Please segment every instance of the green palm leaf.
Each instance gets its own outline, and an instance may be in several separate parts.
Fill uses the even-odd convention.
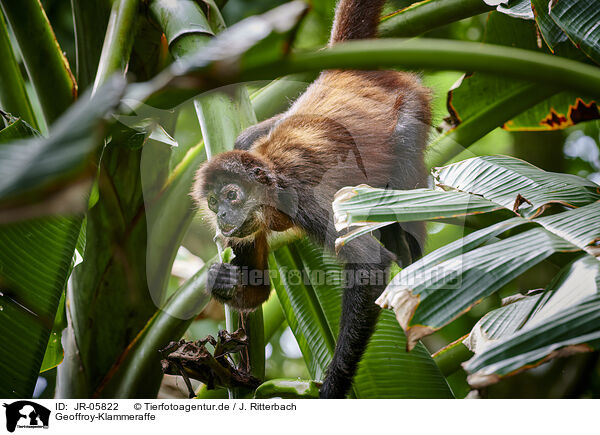
[[[598,186],[590,181],[572,175],[549,173],[516,158],[500,156],[490,156],[470,159],[434,170],[434,175],[441,186],[451,190],[447,192],[422,189],[411,191],[387,191],[362,187],[343,189],[338,195],[334,208],[339,228],[351,224],[360,228],[337,240],[342,243],[374,228],[395,221],[401,222],[434,217],[414,210],[429,208],[444,216],[454,212],[452,201],[458,199],[466,210],[470,205],[467,197],[472,197],[475,204],[483,204],[481,211],[495,211],[493,205],[516,210],[530,219],[515,217],[475,232],[437,250],[401,271],[390,283],[378,301],[381,306],[394,309],[397,319],[407,333],[410,348],[419,338],[429,334],[455,319],[480,301],[546,258],[558,252],[575,252],[582,249],[597,256],[600,224],[600,207]],[[580,207],[547,216],[536,218],[551,203]],[[494,239],[506,231],[525,224],[538,226],[499,241]],[[426,191],[431,201],[428,205],[424,199]],[[411,195],[415,203],[411,205]]]
[[[463,366],[470,374],[468,380],[473,387],[481,387],[496,382],[503,377],[508,376],[538,365],[550,359],[578,352],[588,352],[600,348],[600,262],[588,255],[584,255],[564,268],[545,292],[526,296],[503,307],[490,312],[475,325],[465,343],[476,355]]]
[[[434,170],[433,175],[438,183],[449,188],[477,195],[501,205],[510,210],[514,210],[526,218],[535,216],[543,211],[543,207],[551,203],[558,203],[573,207],[578,207],[600,199],[600,186],[583,178],[568,174],[546,172],[524,161],[509,156],[484,156],[466,160]]]

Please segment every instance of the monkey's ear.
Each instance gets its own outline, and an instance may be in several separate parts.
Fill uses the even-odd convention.
[[[262,184],[268,185],[272,184],[272,180],[268,173],[263,169],[259,167],[255,167],[251,169],[251,173],[253,177],[258,182]]]
[[[264,161],[259,157],[247,152],[243,152],[240,155],[240,160],[244,169],[246,176],[252,180],[265,185],[272,185],[276,179],[269,170],[265,161]]]

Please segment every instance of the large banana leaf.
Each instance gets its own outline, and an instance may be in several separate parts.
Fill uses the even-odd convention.
[[[504,209],[500,205],[477,196],[470,195],[464,192],[452,192],[436,191],[428,189],[418,189],[407,191],[393,191],[382,189],[376,189],[366,186],[341,188],[336,195],[333,204],[335,216],[335,226],[338,231],[355,228],[336,239],[336,248],[338,249],[348,242],[362,235],[394,222],[406,222],[424,220],[441,220],[494,211]]]
[[[44,355],[60,298],[65,286],[79,230],[80,220],[54,217],[2,225],[0,227],[0,284],[2,288],[0,295],[0,351],[2,355],[0,359],[1,376],[0,393],[2,397],[22,398],[31,397]]]
[[[340,287],[341,268],[334,257],[305,239],[273,252],[273,257],[277,264],[277,273],[272,279],[289,324],[302,350],[310,375],[315,379],[322,379],[325,370],[332,357],[338,330],[342,291]],[[389,312],[383,312],[354,378],[353,394],[358,398],[446,398],[452,395],[442,375],[425,348],[419,343],[413,353],[407,353],[405,349],[406,338]]]
[[[9,0],[1,0],[0,5],[9,23],[19,47],[30,80],[35,89],[48,126],[58,119],[77,98],[78,94],[77,84],[71,72],[67,59],[60,46],[40,1],[32,0],[24,0],[16,2]]]
[[[409,339],[409,346],[413,345],[418,339],[435,331],[470,309],[474,305],[529,269],[554,253],[571,251],[576,249],[573,245],[539,228],[535,228],[501,241],[483,246],[425,269],[418,267],[407,267],[394,278],[378,301],[381,306],[394,309],[398,320],[405,330]]]
[[[279,271],[271,276],[272,284],[276,291],[288,323],[294,334],[304,357],[309,374],[315,379],[322,379],[328,364],[332,357],[335,344],[334,334],[327,323],[326,318],[319,305],[313,289],[303,282],[302,277],[299,273],[302,269],[302,265],[294,252],[293,246],[281,248],[274,252],[270,259],[270,269]],[[287,292],[286,288],[297,289],[293,292]],[[299,271],[292,276],[289,271]]]
[[[562,129],[584,121],[600,118],[597,102],[593,99],[581,94],[566,92],[558,93],[559,89],[493,74],[475,73],[465,75],[462,80],[449,91],[447,101],[453,125],[458,130],[448,133],[455,136],[459,133],[462,125],[467,124],[470,130],[478,127],[471,125],[472,120],[479,118],[483,115],[489,120],[493,117],[512,112],[510,119],[501,119],[494,127],[502,127],[508,130],[547,130]],[[498,12],[493,12],[487,17],[484,43],[516,47],[542,53],[549,51],[537,45],[538,33],[534,22],[513,18]],[[547,12],[548,6],[546,1],[545,8],[537,8],[538,26],[543,18],[547,17],[547,26],[554,25],[546,31],[551,32],[557,28]],[[573,48],[561,46],[556,48],[560,55],[579,60],[585,57]],[[536,96],[538,100],[526,107],[520,106]],[[512,101],[511,107],[504,108],[504,101]],[[518,112],[512,113],[513,108],[519,108]],[[559,27],[557,31],[564,36]],[[542,4],[546,0],[539,0]]]
[[[76,46],[76,75],[79,93],[81,94],[90,85],[92,85],[95,77],[102,48],[105,31],[109,20],[110,4],[110,0],[97,0],[93,1],[81,0],[71,0],[72,11]]]
[[[39,371],[57,364],[62,357],[62,348],[60,344],[60,330],[54,331],[55,335],[49,339],[57,309],[68,276],[81,219],[53,217],[8,224],[0,225],[0,396],[8,398],[31,398]],[[35,131],[18,119],[0,132],[0,149],[6,146],[5,142],[33,135]]]
[[[450,196],[447,192],[428,189],[417,189],[405,191],[394,191],[383,189],[375,189],[365,186],[343,188],[335,195],[334,210],[336,214],[336,229],[340,230],[366,222],[401,222],[449,218],[471,214],[485,213],[501,209],[501,205],[486,199],[463,192],[453,192]]]
[[[0,133],[0,141],[11,140],[0,145],[0,182],[3,199],[3,219],[14,222],[0,225],[0,284],[2,288],[0,319],[0,347],[2,354],[0,361],[3,377],[0,387],[0,395],[7,397],[28,397],[32,394],[62,293],[68,276],[81,222],[79,217],[50,217],[22,220],[26,215],[47,215],[60,210],[52,207],[53,200],[23,213],[22,200],[36,198],[67,186],[88,173],[91,153],[102,144],[101,134],[104,118],[117,103],[123,88],[123,81],[111,81],[93,100],[85,99],[69,110],[56,124],[48,138],[36,137],[15,141],[16,137],[35,134],[33,130],[18,120]],[[48,355],[47,366],[55,365],[62,350],[57,346],[53,356]],[[81,211],[86,202],[86,192],[80,192],[76,199],[78,203],[75,209]]]

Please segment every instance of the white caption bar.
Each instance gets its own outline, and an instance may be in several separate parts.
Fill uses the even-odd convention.
[[[43,434],[106,434],[108,430],[123,433],[130,430],[175,433],[179,431],[213,431],[252,434],[311,433],[365,433],[369,435],[376,433],[475,434],[506,434],[507,430],[523,433],[590,433],[598,431],[596,414],[600,403],[595,400],[518,400],[331,400],[327,401],[311,400],[28,400],[20,401],[2,400],[5,406],[0,412],[0,424],[10,433],[21,434],[36,433],[36,429],[43,429]]]

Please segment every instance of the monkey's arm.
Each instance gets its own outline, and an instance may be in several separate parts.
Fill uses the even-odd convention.
[[[237,138],[234,145],[234,149],[247,151],[257,139],[268,134],[273,127],[285,114],[279,114],[245,129]]]
[[[270,286],[268,271],[268,247],[266,235],[262,230],[254,237],[253,241],[242,244],[233,244],[232,246],[235,256],[231,263],[215,263],[208,270],[207,291],[218,301],[229,305],[238,310],[246,311],[250,307],[257,307],[269,298]]]

